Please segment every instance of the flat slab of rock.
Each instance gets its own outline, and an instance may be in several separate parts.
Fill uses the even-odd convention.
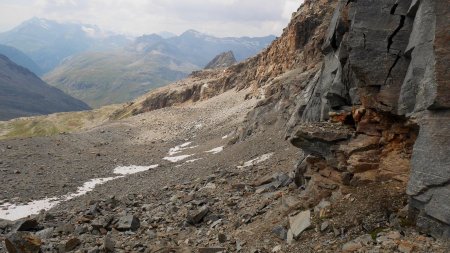
[[[292,235],[293,239],[298,239],[298,238],[303,231],[307,229],[311,226],[311,213],[308,209],[294,216],[289,217],[290,228],[289,230]]]
[[[127,230],[136,231],[140,226],[140,222],[138,218],[136,216],[132,215],[125,215],[120,218],[117,225],[117,230],[122,231],[129,231]]]

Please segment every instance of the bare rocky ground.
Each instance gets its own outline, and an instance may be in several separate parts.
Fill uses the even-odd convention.
[[[314,200],[308,199],[309,189],[297,188],[293,182],[291,171],[301,151],[284,140],[284,128],[268,122],[266,128],[243,141],[237,141],[234,131],[258,100],[244,100],[246,92],[231,91],[199,103],[157,110],[120,121],[112,122],[81,133],[34,138],[0,141],[0,198],[2,202],[24,203],[46,197],[60,196],[74,191],[89,179],[113,176],[113,168],[122,165],[147,165],[160,164],[157,168],[111,181],[96,187],[92,192],[61,204],[51,210],[14,222],[0,221],[0,252],[7,252],[6,244],[12,252],[171,252],[435,252],[448,252],[448,244],[420,234],[411,226],[406,217],[405,183],[391,180],[373,183],[362,182],[336,190],[331,194]],[[188,147],[175,155],[193,155],[175,163],[161,159],[167,157],[170,149],[187,142],[192,142]],[[12,251],[22,247],[27,251]],[[205,152],[216,149],[217,153]]]

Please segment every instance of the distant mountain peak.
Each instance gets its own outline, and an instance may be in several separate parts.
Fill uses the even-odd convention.
[[[30,26],[30,25],[35,26],[42,28],[46,30],[49,30],[52,25],[56,23],[57,22],[53,21],[47,19],[36,17],[34,17],[21,23],[17,28],[20,28]]]
[[[209,36],[205,34],[200,32],[193,29],[190,29],[186,31],[180,35],[180,37],[184,36],[201,37],[205,37]]]
[[[210,62],[205,66],[205,69],[210,69],[225,68],[230,66],[236,63],[237,62],[235,57],[232,51],[226,51],[228,52],[224,52],[218,55]]]

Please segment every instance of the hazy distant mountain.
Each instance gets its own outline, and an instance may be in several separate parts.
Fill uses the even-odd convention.
[[[163,32],[156,33],[160,36],[165,39],[172,38],[172,37],[176,37],[177,35],[173,33],[165,31],[161,31]]]
[[[31,58],[46,72],[50,71],[55,67],[65,58],[72,55],[89,50],[107,50],[122,47],[130,42],[127,37],[104,32],[95,26],[88,25],[64,23],[64,24],[49,20],[36,18],[33,18],[24,22],[15,28],[7,32],[0,34],[0,43],[17,48],[25,53]]]
[[[74,98],[64,93],[60,90],[54,87],[49,86],[33,73],[27,69],[16,64],[3,55],[0,55],[0,120],[6,120],[18,117],[36,115],[47,114],[56,112],[85,110],[90,108],[85,103]]]
[[[236,53],[236,59],[241,60],[254,55],[268,45],[275,37],[271,36],[259,38],[216,38],[190,30],[178,36],[166,39],[156,34],[152,34],[139,37],[124,49],[105,52],[89,53],[83,53],[70,58],[44,77],[45,81],[54,86],[94,107],[115,103],[119,103],[129,101],[155,88],[183,78],[195,70],[200,69],[220,53],[231,50]]]
[[[4,45],[0,45],[0,54],[7,56],[9,59],[15,63],[28,69],[34,73],[39,76],[43,74],[43,70],[29,57],[24,53],[17,49],[16,48]]]
[[[126,102],[131,100],[153,89],[185,77],[198,67],[188,62],[181,61],[166,55],[155,53],[140,53],[121,50],[120,51],[87,53],[80,54],[69,59],[43,78],[45,81],[54,86],[94,107],[110,104]]]
[[[168,55],[183,60],[188,61],[199,66],[204,66],[216,56],[221,53],[227,51],[233,51],[237,61],[241,61],[255,55],[270,44],[276,37],[275,36],[257,37],[253,38],[249,37],[243,37],[237,38],[233,37],[219,38],[215,37],[192,30],[188,30],[179,36],[173,37],[167,39],[155,34],[141,36],[135,40],[134,47],[135,50],[141,52],[149,52],[154,51]]]

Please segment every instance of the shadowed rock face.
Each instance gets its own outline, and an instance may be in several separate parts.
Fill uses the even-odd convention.
[[[237,62],[232,51],[227,51],[229,52],[225,52],[218,55],[210,62],[205,66],[205,69],[212,69],[229,67]]]
[[[0,55],[0,120],[7,120],[19,117],[37,115],[48,114],[58,112],[89,110],[89,106],[83,102],[72,97],[64,93],[60,90],[50,86],[44,82],[32,72],[27,69],[16,64],[9,60],[6,56]]]
[[[349,173],[360,173],[372,170],[387,171],[389,165],[395,173],[411,171],[407,192],[411,197],[411,208],[418,211],[418,225],[436,237],[450,237],[450,166],[450,141],[448,137],[450,133],[450,76],[448,69],[450,62],[448,23],[450,16],[448,9],[449,1],[409,1],[381,0],[383,1],[340,1],[331,22],[330,28],[323,46],[324,60],[318,76],[310,81],[297,103],[297,109],[290,122],[291,142],[309,153],[318,153],[308,145],[303,145],[302,138],[312,122],[329,121],[343,123],[349,117],[348,126],[354,129],[354,137],[344,141],[328,142],[328,150],[332,147],[333,152],[318,155],[327,162],[327,166]],[[357,139],[364,137],[367,147],[361,151],[343,152],[343,148],[355,146]],[[409,157],[403,163],[395,164],[402,157]],[[380,141],[369,140],[368,136],[381,138]],[[402,145],[406,148],[402,151],[398,149]]]

